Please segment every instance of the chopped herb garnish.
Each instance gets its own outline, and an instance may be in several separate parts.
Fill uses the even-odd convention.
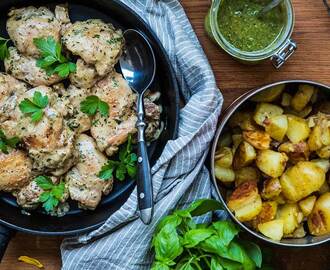
[[[43,109],[47,107],[48,103],[48,97],[46,96],[42,96],[42,95],[39,91],[35,91],[34,95],[32,100],[25,98],[19,105],[21,112],[30,116],[32,120],[32,122],[37,122],[41,120],[43,115],[44,111]]]
[[[5,154],[8,154],[8,147],[12,148],[16,148],[16,146],[19,142],[20,141],[18,137],[7,138],[3,131],[0,128],[0,151]]]
[[[86,99],[80,103],[80,109],[82,112],[92,116],[93,115],[95,115],[97,111],[99,111],[101,115],[105,117],[109,116],[109,105],[105,102],[100,99],[96,96],[93,95],[91,96],[86,97]]]
[[[10,40],[11,39],[7,39],[0,37],[0,60],[3,60],[9,56],[9,53],[7,44]]]

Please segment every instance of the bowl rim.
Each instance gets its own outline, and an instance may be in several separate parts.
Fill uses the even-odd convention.
[[[245,231],[256,237],[261,240],[274,245],[285,247],[310,247],[320,245],[330,241],[330,234],[323,239],[314,242],[306,243],[291,243],[279,241],[272,240],[262,235],[251,229],[242,222],[239,221],[228,207],[226,202],[221,193],[218,184],[218,182],[215,176],[214,163],[214,158],[217,147],[218,140],[223,130],[231,116],[235,113],[240,106],[247,101],[256,94],[275,86],[283,84],[301,83],[310,84],[319,87],[328,89],[330,92],[330,86],[324,84],[316,81],[308,80],[301,80],[298,79],[294,80],[285,80],[279,81],[264,85],[264,86],[255,88],[243,94],[236,99],[224,110],[223,115],[219,118],[217,130],[214,138],[211,150],[210,160],[212,181],[218,196],[225,209],[233,220]],[[313,238],[315,236],[309,236]]]

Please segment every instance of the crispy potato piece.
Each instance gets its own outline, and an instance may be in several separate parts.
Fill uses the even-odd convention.
[[[272,198],[272,200],[276,201],[279,205],[282,205],[287,203],[286,200],[282,194],[280,194],[277,196]]]
[[[319,149],[323,146],[323,144],[321,140],[322,132],[321,127],[317,125],[312,130],[308,139],[308,141],[309,147],[311,151],[315,151]]]
[[[222,182],[227,183],[234,182],[235,180],[235,173],[231,168],[227,168],[219,166],[216,163],[215,165],[215,174],[216,178]]]
[[[238,111],[233,114],[229,120],[229,126],[233,128],[238,126],[239,127],[243,130],[252,131],[257,129],[258,127],[254,120],[253,119],[253,112],[243,111]]]
[[[241,142],[234,156],[233,165],[234,169],[237,169],[248,166],[249,165],[254,161],[257,155],[255,150],[248,142],[242,141],[244,142]]]
[[[323,194],[329,192],[330,192],[330,187],[328,183],[326,182],[328,181],[325,181],[318,191],[318,193],[322,195]]]
[[[238,186],[243,183],[249,181],[253,181],[258,182],[260,179],[260,173],[256,168],[252,167],[244,167],[237,170],[235,170],[235,186]]]
[[[283,93],[281,102],[281,106],[285,107],[289,107],[291,103],[292,97],[291,95],[287,93]]]
[[[286,85],[284,84],[280,84],[267,89],[263,91],[258,93],[251,98],[252,101],[257,102],[272,102],[277,99],[281,95],[284,90]]]
[[[314,163],[318,166],[322,169],[323,169],[326,174],[329,171],[330,167],[330,160],[326,159],[315,159],[310,161]]]
[[[286,142],[280,145],[278,149],[279,152],[282,152],[286,153],[289,158],[290,161],[294,163],[296,163],[300,161],[308,160],[310,154],[309,147],[307,143],[303,141],[300,142],[295,144],[290,142]]]
[[[330,101],[325,101],[321,103],[317,106],[317,111],[327,114],[330,114]]]
[[[283,238],[292,238],[297,239],[302,238],[306,236],[306,232],[303,225],[302,224],[298,226],[298,227],[292,234],[284,235]]]
[[[230,147],[232,143],[232,138],[230,133],[228,132],[225,133],[220,137],[218,142],[217,144],[217,148],[226,147]]]
[[[303,85],[299,85],[298,90],[293,97],[291,101],[291,105],[294,110],[300,112],[298,111],[302,111],[310,101],[314,93],[314,87],[310,85],[304,84]]]
[[[234,212],[237,219],[243,222],[251,220],[259,214],[262,208],[262,203],[260,195],[259,196],[256,182],[252,181],[249,181],[244,183],[237,187],[231,195],[227,204],[229,209]]]
[[[280,107],[279,106],[268,103],[259,103],[256,108],[253,119],[254,119],[256,123],[262,126],[266,126],[265,125],[264,121],[270,118],[275,116],[282,115],[283,113],[283,109]]]
[[[271,150],[260,150],[258,153],[256,160],[256,164],[259,169],[260,170],[264,173],[273,178],[275,178],[281,176],[285,169],[286,163],[288,161],[288,157],[285,153],[281,153]]]
[[[311,214],[309,215],[308,220],[308,224],[309,230],[312,235],[324,235],[330,233],[330,193],[325,193],[319,197],[315,204]]]
[[[316,163],[305,161],[301,161],[294,166],[287,169],[283,175],[281,176],[280,181],[282,188],[282,193],[289,201],[296,202],[316,191],[318,191],[325,181],[325,171],[315,164]]]
[[[277,209],[277,202],[271,201],[267,201],[269,202],[263,202],[262,205],[262,209],[258,216],[256,216],[251,222],[251,226],[252,224],[253,228],[258,229],[258,225],[272,220],[276,217]]]
[[[325,159],[329,159],[330,157],[330,146],[326,146],[322,148],[317,150],[316,152],[319,157]]]
[[[311,116],[308,120],[309,125],[313,128],[309,137],[308,143],[312,152],[320,149],[326,146],[330,146],[330,116],[322,113],[318,113],[317,115],[313,116]]]
[[[277,141],[282,142],[287,132],[288,127],[288,123],[287,116],[285,115],[278,115],[280,116],[275,116],[268,119],[266,120],[268,121],[264,121],[265,126],[265,130],[271,137]]]
[[[232,150],[228,147],[221,147],[217,152],[216,150],[215,157],[215,162],[219,167],[230,168],[232,165],[233,159],[233,155]]]
[[[285,108],[284,113],[289,115],[293,115],[301,118],[305,118],[312,112],[313,108],[312,106],[306,106],[303,110],[298,112],[289,107]]]
[[[292,115],[288,115],[288,127],[286,135],[292,143],[297,143],[306,139],[307,139],[310,133],[310,129],[305,119],[297,117]]]
[[[293,233],[296,228],[298,227],[300,218],[299,217],[299,209],[297,204],[295,203],[290,203],[283,205],[278,211],[278,218],[283,220],[284,222],[284,234],[289,234]]]
[[[265,223],[261,224],[258,225],[258,229],[262,234],[271,239],[277,241],[281,240],[283,236],[284,232],[284,224],[283,220],[279,219],[274,219],[276,220],[269,221]]]
[[[305,217],[309,216],[312,211],[317,198],[315,195],[314,195],[307,197],[307,198],[300,201],[299,202],[298,204],[302,212]]]
[[[232,151],[233,149],[233,153],[235,153],[238,147],[243,140],[243,136],[240,134],[235,134],[233,135],[232,136],[233,146]]]
[[[266,132],[258,130],[254,131],[243,131],[243,139],[257,149],[261,149],[259,150],[265,149],[269,149],[271,140],[270,136]]]
[[[261,196],[262,198],[267,200],[278,197],[280,194],[282,190],[282,188],[280,182],[278,178],[271,178],[273,179],[269,179],[263,182],[263,188],[261,194]]]

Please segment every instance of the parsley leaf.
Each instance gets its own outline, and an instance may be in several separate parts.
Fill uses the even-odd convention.
[[[31,117],[32,121],[32,122],[36,122],[40,121],[43,115],[44,111],[43,111],[47,106],[49,102],[48,97],[46,96],[42,96],[42,94],[38,91],[37,90],[34,94],[32,101],[26,98],[19,104],[19,107],[22,113],[27,114]]]
[[[136,176],[137,172],[137,168],[136,164],[137,160],[137,156],[135,153],[131,153],[132,149],[132,142],[131,144],[132,139],[131,134],[129,134],[127,144],[121,147],[120,151],[119,152],[119,160],[109,160],[108,163],[104,165],[98,175],[99,178],[104,180],[108,180],[114,177],[115,175],[115,178],[121,181],[125,180],[127,174],[132,178]]]
[[[8,147],[13,148],[17,147],[16,146],[19,142],[20,141],[18,137],[7,138],[3,131],[0,128],[0,152],[1,150],[4,154],[8,154]]]
[[[52,211],[59,203],[62,199],[65,191],[65,186],[64,182],[61,182],[57,185],[54,184],[48,176],[39,176],[34,179],[34,180],[38,186],[44,190],[44,191],[39,197],[39,201],[43,203],[42,205],[44,209],[48,212]]]
[[[85,113],[89,115],[95,115],[98,110],[102,116],[105,117],[109,116],[109,105],[105,102],[98,98],[97,96],[93,95],[91,96],[86,97],[86,99],[80,103],[80,110],[84,113]]]
[[[9,56],[9,53],[7,44],[10,40],[11,39],[7,39],[0,37],[0,60],[3,60]]]
[[[56,41],[52,36],[47,38],[35,38],[34,43],[40,52],[42,57],[38,59],[36,65],[41,68],[45,70],[48,76],[50,76],[56,73],[61,77],[64,78],[68,77],[69,74],[76,71],[76,64],[72,62],[63,55],[62,54],[62,45]]]

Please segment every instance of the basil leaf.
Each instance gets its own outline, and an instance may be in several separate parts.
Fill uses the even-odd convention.
[[[214,229],[219,237],[220,241],[222,241],[221,245],[228,246],[229,244],[235,237],[239,232],[239,230],[233,222],[229,221],[219,221],[212,224],[213,229]]]
[[[95,115],[97,111],[98,107],[98,103],[99,99],[97,96],[88,96],[85,100],[80,103],[80,110],[85,113],[89,115]]]
[[[205,214],[208,212],[212,211],[219,210],[223,209],[223,205],[219,202],[215,200],[209,199],[200,199],[202,200],[198,200],[191,204],[186,210],[186,211],[190,212],[192,216],[200,216]]]
[[[262,254],[261,250],[259,246],[252,242],[246,241],[241,239],[236,241],[243,247],[247,254],[254,262],[256,266],[260,268],[262,264]]]
[[[34,179],[34,180],[38,186],[44,190],[48,190],[52,189],[53,185],[53,184],[50,178],[46,176],[39,176]]]
[[[214,230],[206,228],[204,229],[196,229],[190,230],[184,234],[183,241],[183,245],[187,248],[192,248],[196,246],[201,242],[208,238],[214,234]]]
[[[161,229],[167,225],[172,226],[174,228],[178,227],[182,222],[182,218],[176,215],[169,215],[165,217],[158,223],[158,224],[156,228],[155,233],[158,233]]]
[[[151,270],[171,270],[170,267],[165,264],[161,262],[155,262],[152,267]]]
[[[224,270],[224,269],[221,264],[219,259],[215,256],[211,258],[211,265],[210,270]]]
[[[194,270],[193,266],[192,268],[192,263],[189,261],[183,265],[178,269],[181,270]]]
[[[242,270],[242,264],[237,262],[233,261],[223,258],[218,258],[218,262],[220,262],[224,269],[229,270]]]

